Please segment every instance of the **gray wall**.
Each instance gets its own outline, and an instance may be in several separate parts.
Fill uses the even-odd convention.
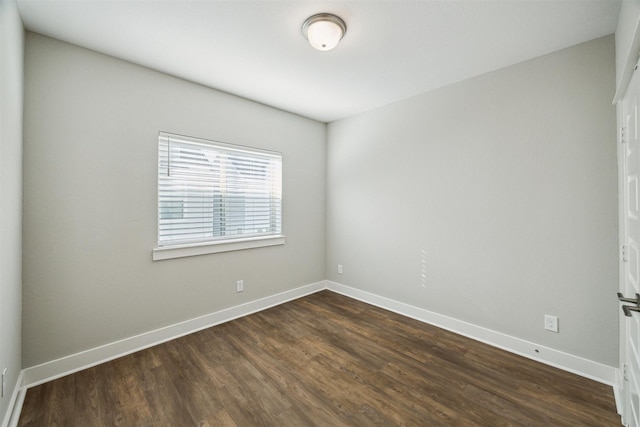
[[[25,59],[24,231],[24,289],[23,360],[26,367],[171,324],[324,279],[325,230],[324,225],[326,126],[320,123],[210,89],[39,35],[27,32]],[[157,131],[165,131],[283,152],[283,228],[288,240],[281,246],[153,262],[150,254],[156,243],[157,211]],[[235,280],[244,279],[245,291],[236,295]]]
[[[612,366],[618,363],[617,262],[617,188],[615,110],[611,103],[615,91],[614,40],[609,36],[453,85],[329,125],[327,169],[327,278],[347,285]],[[544,313],[560,316],[560,334],[545,331],[543,327]],[[343,264],[344,274],[337,274],[337,264]],[[420,277],[423,260],[427,279]]]
[[[6,390],[4,397],[0,399],[0,424],[7,414],[8,406],[20,372],[21,364],[21,257],[22,158],[23,62],[24,29],[14,0],[2,0],[0,4],[0,372],[7,367]]]
[[[622,78],[625,76],[629,79],[631,78],[632,70],[638,59],[638,47],[640,43],[637,39],[636,35],[640,21],[640,0],[622,0],[620,10],[615,36],[616,58],[616,78],[617,86],[626,85],[621,89],[625,90],[629,80]]]
[[[25,66],[24,255],[23,362],[26,367],[326,278],[615,367],[617,360],[617,248],[615,110],[611,104],[615,83],[613,36],[603,38],[328,125],[321,124],[32,33],[27,33]],[[284,152],[284,210],[285,246],[153,262],[150,253],[156,242],[157,132],[161,130]],[[560,316],[560,334],[543,331],[544,313]],[[235,294],[235,280],[245,279],[245,293]],[[344,274],[336,274],[337,263],[344,264]],[[420,277],[424,262],[427,279]]]

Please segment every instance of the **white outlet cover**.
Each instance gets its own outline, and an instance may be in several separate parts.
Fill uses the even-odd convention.
[[[545,315],[545,329],[549,331],[556,332],[558,332],[558,317],[556,316],[549,315]]]

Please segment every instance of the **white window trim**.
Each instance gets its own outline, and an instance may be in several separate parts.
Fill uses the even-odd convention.
[[[265,236],[218,241],[186,245],[180,245],[160,247],[153,249],[153,261],[155,261],[201,255],[241,250],[264,247],[281,245],[285,244],[285,235],[278,235],[276,236]]]
[[[281,234],[245,236],[240,235],[235,237],[187,243],[182,243],[162,245],[158,241],[158,245],[152,250],[152,259],[155,261],[225,252],[281,245],[285,245],[285,236],[280,229]],[[179,140],[185,139],[194,144],[202,143],[237,152],[245,152],[247,153],[278,157],[281,161],[282,157],[281,153],[277,152],[231,144],[163,132],[159,132],[159,138],[175,138]]]

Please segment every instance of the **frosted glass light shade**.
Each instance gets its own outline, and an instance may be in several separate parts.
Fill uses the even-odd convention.
[[[309,26],[307,37],[311,45],[318,50],[330,50],[336,47],[342,36],[342,29],[336,24],[329,21],[317,21]]]
[[[302,28],[302,32],[307,38],[312,47],[318,50],[325,51],[335,48],[346,32],[346,25],[339,17],[329,14],[318,14],[312,16],[305,21]]]

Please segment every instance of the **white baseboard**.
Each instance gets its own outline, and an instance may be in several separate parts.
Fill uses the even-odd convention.
[[[192,319],[87,350],[38,365],[24,369],[24,384],[27,388],[35,386],[61,377],[135,352],[204,329],[278,305],[317,292],[326,288],[325,280],[280,293]]]
[[[260,311],[326,289],[456,333],[493,346],[579,375],[612,386],[618,403],[619,392],[616,388],[619,369],[550,348],[423,309],[330,281],[322,281],[304,286],[165,327],[24,369],[13,396],[14,414],[18,409],[20,385],[23,390],[55,379],[200,330]],[[2,427],[11,427],[7,414]]]
[[[616,382],[617,368],[606,365],[583,358],[498,332],[430,311],[353,288],[331,281],[327,281],[327,289],[364,302],[441,328],[493,346],[525,357],[614,387]]]
[[[25,389],[23,386],[24,371],[21,371],[18,377],[11,396],[8,407],[7,411],[2,422],[2,427],[12,427],[17,425],[18,420],[24,398],[25,393]]]

